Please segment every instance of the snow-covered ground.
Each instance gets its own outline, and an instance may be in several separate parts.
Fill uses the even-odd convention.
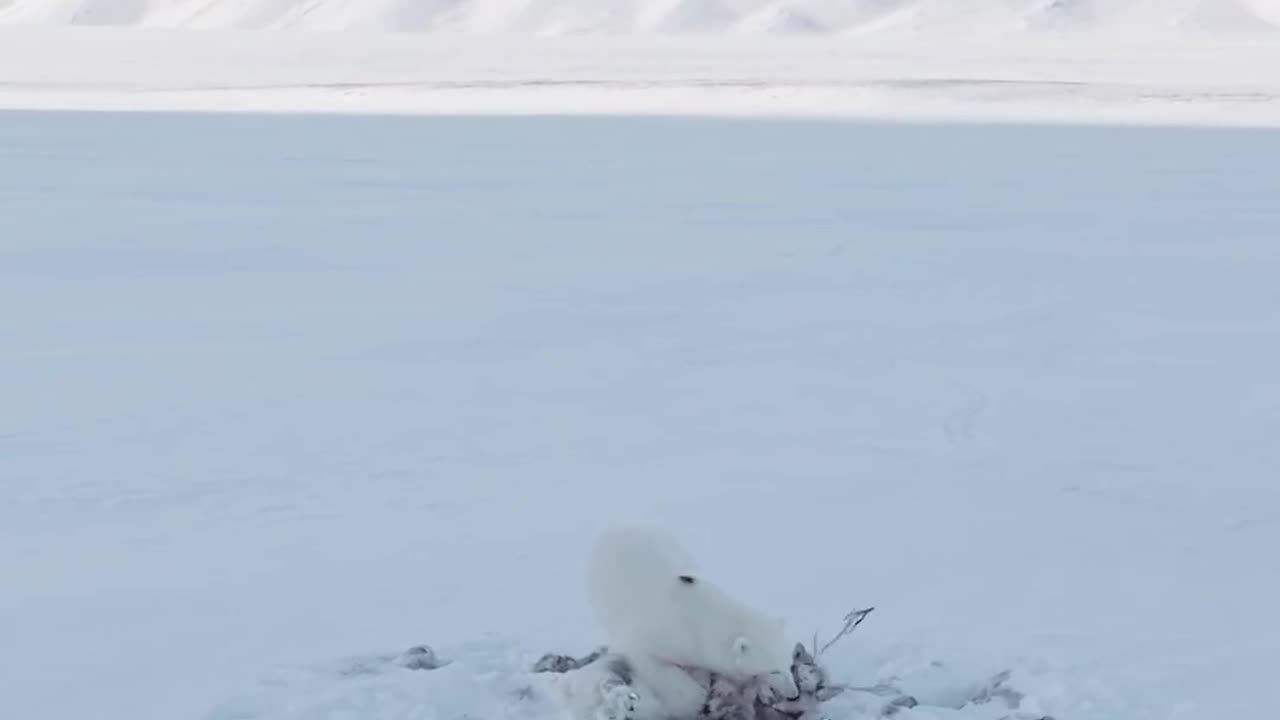
[[[996,718],[998,704],[953,710],[966,686],[1008,669],[1026,710],[1065,720],[1251,719],[1280,717],[1272,682],[1280,668],[1280,487],[1280,204],[1280,135],[1273,131],[859,124],[786,120],[351,117],[5,112],[0,125],[0,717],[50,720],[551,718],[552,708],[521,669],[546,650],[585,652],[599,639],[587,614],[582,574],[591,533],[614,519],[653,519],[671,526],[727,587],[789,618],[798,640],[833,628],[852,605],[879,608],[830,658],[840,678],[862,685],[896,677],[933,705],[902,713],[903,720]],[[434,672],[351,670],[420,642],[434,643],[455,664]],[[853,696],[835,708],[837,720],[865,718]]]
[[[811,116],[908,119],[1278,126],[1280,117],[1280,33],[1220,33],[1122,32],[1111,29],[1074,33],[1006,32],[996,26],[913,33],[890,32],[822,38],[642,35],[554,37],[343,32],[142,30],[48,27],[0,27],[0,108],[380,113],[389,114],[559,114]]]

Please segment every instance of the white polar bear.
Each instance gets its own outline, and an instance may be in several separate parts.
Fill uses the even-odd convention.
[[[651,692],[665,708],[667,717],[694,717],[706,697],[706,685],[698,681],[699,674],[712,673],[740,682],[760,681],[789,698],[799,695],[791,673],[794,645],[785,639],[785,623],[741,604],[699,573],[692,559],[672,537],[653,528],[623,527],[606,531],[599,537],[588,565],[589,600],[613,653],[629,661],[637,694]],[[696,695],[698,705],[690,712],[689,704]],[[631,715],[643,717],[649,714],[639,711]]]

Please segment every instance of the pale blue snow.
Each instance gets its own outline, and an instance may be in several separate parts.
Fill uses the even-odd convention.
[[[590,533],[615,518],[666,522],[729,588],[788,617],[799,639],[832,627],[850,606],[879,608],[832,659],[841,676],[860,685],[897,675],[928,685],[936,659],[964,679],[1010,668],[1035,707],[1062,720],[1277,717],[1280,705],[1268,688],[1280,667],[1280,487],[1280,133],[1270,131],[949,126],[661,119],[523,119],[0,113],[0,496],[0,718],[210,718],[237,706],[258,717],[496,717],[505,701],[475,695],[544,650],[584,652],[596,642],[581,575]],[[409,673],[346,684],[303,670],[427,641],[448,649],[461,664],[441,676]],[[980,715],[922,707],[902,720]]]

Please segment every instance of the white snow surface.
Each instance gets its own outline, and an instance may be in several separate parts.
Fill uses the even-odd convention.
[[[51,109],[229,111],[386,114],[653,115],[836,117],[919,120],[1256,126],[1280,126],[1280,34],[1005,33],[977,26],[960,33],[879,34],[865,37],[771,38],[642,36],[627,35],[558,37],[346,32],[139,30],[91,28],[0,27],[0,108]]]
[[[966,686],[1008,669],[1025,711],[1067,720],[1261,719],[1278,717],[1280,569],[1280,382],[1280,134],[1266,130],[910,125],[802,121],[648,118],[459,118],[5,112],[0,125],[0,717],[51,720],[374,720],[559,717],[526,666],[544,651],[585,653],[600,639],[587,607],[584,574],[591,536],[605,525],[634,519],[667,525],[730,592],[785,617],[800,637],[831,632],[853,605],[879,609],[828,657],[836,678],[864,686],[892,679],[927,702],[902,720],[994,720],[1009,709],[962,705]],[[453,663],[435,672],[407,672],[374,660],[428,642]],[[875,717],[870,696],[851,693],[832,706],[835,720]]]

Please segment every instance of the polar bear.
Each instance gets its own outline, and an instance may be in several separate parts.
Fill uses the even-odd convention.
[[[637,676],[658,687],[659,695],[685,696],[684,682],[668,671],[677,668],[687,677],[691,670],[707,671],[740,682],[760,682],[789,698],[799,695],[791,673],[794,644],[787,642],[784,620],[766,615],[737,601],[701,574],[692,559],[672,536],[651,527],[627,526],[607,530],[599,536],[588,563],[588,586],[590,603],[612,651],[632,661]]]

